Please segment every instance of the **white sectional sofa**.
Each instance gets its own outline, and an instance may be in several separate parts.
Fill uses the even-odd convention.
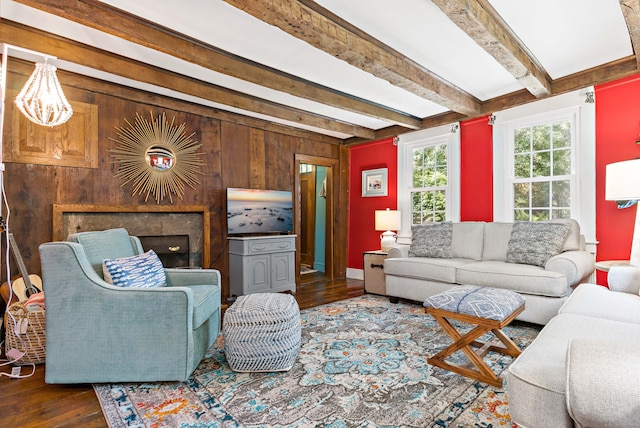
[[[544,325],[556,315],[576,285],[584,281],[594,270],[594,255],[585,250],[585,244],[578,223],[574,220],[548,222],[567,225],[568,231],[556,255],[550,256],[542,266],[531,264],[513,262],[519,260],[512,238],[515,223],[483,222],[462,222],[452,223],[449,241],[437,235],[426,236],[426,245],[439,246],[433,257],[420,257],[410,256],[411,248],[415,247],[416,235],[415,226],[412,245],[400,245],[390,250],[384,264],[384,271],[386,275],[386,295],[394,299],[400,298],[422,302],[427,298],[459,284],[486,286],[511,290],[520,293],[526,300],[526,309],[516,319]],[[520,251],[534,250],[546,242],[536,242],[536,236],[528,236],[532,245],[521,242]],[[526,224],[519,223],[517,229]]]
[[[582,284],[576,289],[553,319],[543,328],[538,336],[511,365],[508,370],[508,386],[509,408],[512,421],[525,428],[616,427],[640,427],[640,268],[615,266],[609,272],[609,289],[595,284]]]

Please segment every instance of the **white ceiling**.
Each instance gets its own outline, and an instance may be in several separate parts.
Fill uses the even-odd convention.
[[[445,112],[449,109],[374,76],[236,8],[221,0],[101,0],[103,2],[223,50],[348,95],[422,119]],[[485,101],[524,89],[520,82],[429,0],[315,0],[318,4],[481,101]],[[618,0],[488,0],[549,76],[553,80],[634,55],[627,26]],[[395,125],[388,121],[326,105],[228,76],[33,8],[8,0],[0,0],[0,17],[33,27],[168,70],[260,98],[374,130],[378,130]],[[344,132],[320,128],[227,106],[218,103],[88,68],[80,64],[57,60],[56,65],[61,69],[213,107],[344,139],[352,137]],[[10,55],[23,56],[19,52]]]

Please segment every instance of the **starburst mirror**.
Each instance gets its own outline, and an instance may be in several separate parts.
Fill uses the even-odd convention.
[[[119,139],[109,138],[119,144],[110,151],[116,163],[120,164],[115,176],[124,180],[123,186],[131,181],[133,188],[133,195],[145,195],[145,202],[152,194],[158,203],[166,197],[173,203],[173,194],[183,199],[185,184],[194,189],[199,182],[197,176],[203,174],[201,169],[204,164],[201,160],[202,153],[198,151],[202,146],[192,139],[193,134],[186,136],[184,124],[178,126],[174,125],[175,117],[169,123],[164,113],[155,118],[150,111],[150,121],[137,114],[133,125],[125,118],[126,127],[115,127]]]

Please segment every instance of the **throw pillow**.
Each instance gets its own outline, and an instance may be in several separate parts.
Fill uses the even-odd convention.
[[[553,256],[560,252],[570,228],[569,223],[533,222],[516,222],[513,227],[507,250],[506,262],[511,263],[517,263],[534,265],[544,267],[547,261]]]
[[[409,250],[409,256],[412,257],[452,258],[452,236],[453,226],[452,222],[441,222],[439,223],[428,223],[412,226],[412,239]]]
[[[146,253],[130,257],[114,259],[105,259],[103,262],[103,272],[105,281],[113,285],[120,287],[129,287],[152,288],[166,286],[166,275],[161,261],[153,250],[150,250]]]

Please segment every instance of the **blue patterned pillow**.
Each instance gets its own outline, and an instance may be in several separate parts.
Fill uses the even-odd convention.
[[[130,257],[114,259],[112,260],[106,258],[103,262],[103,273],[105,281],[119,287],[129,287],[152,288],[166,286],[166,277],[162,263],[155,252],[151,249],[146,253]]]

